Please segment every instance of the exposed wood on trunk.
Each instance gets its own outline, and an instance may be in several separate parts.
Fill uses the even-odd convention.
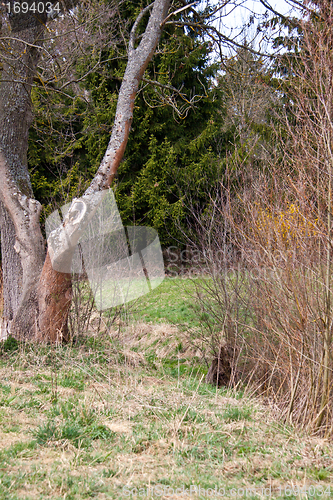
[[[71,210],[75,212],[75,199],[66,219],[67,229],[67,239],[74,245],[98,205],[94,200],[94,193],[107,189],[111,185],[125,151],[132,121],[135,96],[138,90],[140,81],[154,53],[162,31],[161,25],[168,11],[170,0],[157,0],[142,12],[152,9],[152,12],[147,27],[139,45],[135,48],[136,31],[138,22],[134,24],[131,34],[129,49],[128,62],[120,90],[118,99],[115,119],[109,144],[97,173],[82,199],[89,206],[85,214],[85,221],[81,221],[80,225],[74,227],[70,216]],[[67,291],[69,297],[70,289],[69,282],[54,274],[52,280],[49,279],[50,273],[50,257],[48,252],[41,276],[40,291],[41,297],[46,297],[49,302],[47,312],[41,313],[39,338],[55,342],[59,337],[59,325],[65,328],[62,335],[65,340],[68,334],[66,329],[69,309],[65,300],[63,311],[63,316],[60,320],[59,296]],[[48,318],[48,314],[53,314],[55,311],[59,320],[53,323]],[[68,243],[64,247],[64,252],[68,252]],[[40,307],[45,307],[40,302]],[[72,218],[75,224],[75,217]]]
[[[47,254],[40,282],[38,288],[38,302],[39,314],[37,320],[37,331],[36,336],[37,340],[46,340],[52,343],[65,342],[69,341],[69,335],[67,322],[69,311],[71,306],[72,292],[72,287],[71,274],[58,272],[53,269],[49,255]]]

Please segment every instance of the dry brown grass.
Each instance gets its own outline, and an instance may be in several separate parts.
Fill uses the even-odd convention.
[[[171,360],[172,347],[155,341],[165,337],[176,348],[179,340],[173,340],[176,335],[185,343],[185,339],[173,326],[141,324],[115,333],[117,340],[93,338],[76,347],[58,348],[23,348],[14,354],[2,356],[0,373],[1,415],[0,498],[79,499],[92,497],[121,499],[128,498],[123,487],[152,488],[160,484],[177,487],[195,485],[224,488],[230,493],[231,488],[271,486],[276,489],[272,498],[277,498],[278,487],[289,484],[300,485],[328,485],[333,479],[333,455],[329,441],[311,438],[279,423],[277,409],[263,404],[259,399],[247,397],[236,391],[217,390],[203,383],[201,373],[189,370],[184,376],[171,376],[161,354],[166,347]],[[148,358],[154,346],[161,356],[153,366]],[[75,439],[68,431],[78,426],[81,437]],[[181,494],[165,494],[159,498],[189,498]],[[134,363],[133,358],[143,355],[143,362]],[[45,426],[55,424],[56,432]],[[190,498],[199,499],[194,493]]]

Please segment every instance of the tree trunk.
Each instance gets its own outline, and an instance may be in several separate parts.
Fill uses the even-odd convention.
[[[16,313],[20,305],[22,285],[22,267],[19,257],[14,248],[15,242],[15,227],[3,203],[0,200],[0,220],[1,242],[1,259],[3,282],[3,315],[0,327],[0,339],[5,336]]]
[[[69,334],[67,321],[72,299],[72,288],[71,273],[66,273],[58,272],[53,269],[48,252],[46,258],[38,288],[38,308],[39,310],[38,327],[36,334],[37,340],[47,340],[53,343],[64,342],[68,342],[69,338]]]
[[[31,105],[30,98],[31,86],[36,70],[39,53],[38,40],[42,37],[46,20],[34,17],[29,14],[14,15],[11,20],[12,32],[18,32],[20,40],[14,39],[10,41],[12,51],[21,56],[11,65],[4,62],[0,85],[0,175],[3,180],[0,190],[0,197],[6,208],[15,228],[15,241],[14,248],[19,257],[22,268],[22,292],[20,304],[10,324],[11,333],[18,337],[33,338],[43,341],[55,342],[68,340],[67,320],[72,296],[70,268],[71,259],[76,245],[87,224],[97,209],[101,199],[100,192],[106,189],[110,186],[125,151],[133,115],[134,100],[143,74],[155,51],[169,6],[171,0],[156,0],[153,4],[145,8],[138,17],[132,29],[129,44],[128,62],[119,95],[115,120],[108,148],[96,175],[87,191],[80,200],[74,200],[62,225],[51,234],[49,240],[55,242],[54,248],[50,248],[44,260],[44,245],[39,223],[40,205],[33,197],[27,167],[28,132],[31,122]],[[152,11],[145,31],[137,48],[135,48],[137,28],[143,16],[150,10]]]
[[[0,198],[6,209],[2,214],[2,252],[4,259],[3,278],[6,285],[15,284],[13,292],[6,291],[4,297],[4,309],[9,315],[7,321],[7,332],[3,330],[2,335],[11,331],[13,334],[27,337],[31,336],[36,312],[26,307],[28,303],[32,306],[30,295],[36,294],[36,288],[45,256],[44,243],[39,224],[41,205],[34,200],[27,165],[28,133],[32,121],[31,98],[31,88],[36,71],[40,51],[38,47],[39,41],[43,35],[46,21],[46,14],[36,14],[29,11],[26,15],[22,12],[9,16],[10,28],[6,33],[4,27],[2,34],[8,36],[6,50],[3,47],[0,81],[0,173],[1,177]],[[15,241],[13,246],[14,234],[13,227],[15,231]],[[17,286],[21,287],[17,294]],[[16,302],[19,297],[19,306]],[[14,255],[13,248],[17,255]]]
[[[229,386],[231,378],[232,370],[231,364],[232,362],[232,358],[231,349],[226,346],[220,346],[219,355],[213,359],[207,374],[206,377],[205,382],[219,387],[222,386]]]

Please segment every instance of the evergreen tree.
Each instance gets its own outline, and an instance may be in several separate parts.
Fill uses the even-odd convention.
[[[223,114],[214,112],[222,107],[221,92],[212,85],[218,68],[209,61],[211,50],[210,44],[201,41],[196,33],[188,36],[184,27],[169,26],[161,41],[159,51],[146,71],[142,90],[136,98],[133,125],[123,163],[120,167],[114,187],[119,208],[125,224],[139,223],[151,225],[158,230],[165,245],[178,234],[176,221],[186,218],[183,197],[191,190],[195,196],[204,199],[208,194],[199,188],[216,176],[216,141],[215,136],[220,133]],[[126,51],[122,45],[103,54],[102,59],[108,61],[96,71],[91,73],[81,85],[81,93],[89,96],[85,103],[72,89],[71,98],[65,98],[60,94],[55,94],[50,105],[42,89],[35,92],[36,117],[35,126],[30,136],[29,161],[34,189],[46,208],[46,214],[52,210],[54,205],[66,202],[74,195],[79,195],[91,178],[105,151],[113,122],[120,83],[126,64]],[[121,7],[123,18],[130,15],[134,20],[141,6],[126,1]],[[78,76],[86,71],[84,60],[77,63]],[[123,51],[123,58],[114,56]]]

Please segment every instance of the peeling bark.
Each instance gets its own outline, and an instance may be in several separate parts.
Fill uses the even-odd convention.
[[[52,343],[67,342],[69,338],[68,324],[67,323],[69,311],[71,306],[72,292],[72,287],[71,274],[58,272],[53,269],[49,255],[47,254],[38,288],[38,308],[40,312],[37,321],[36,340],[48,341]]]

